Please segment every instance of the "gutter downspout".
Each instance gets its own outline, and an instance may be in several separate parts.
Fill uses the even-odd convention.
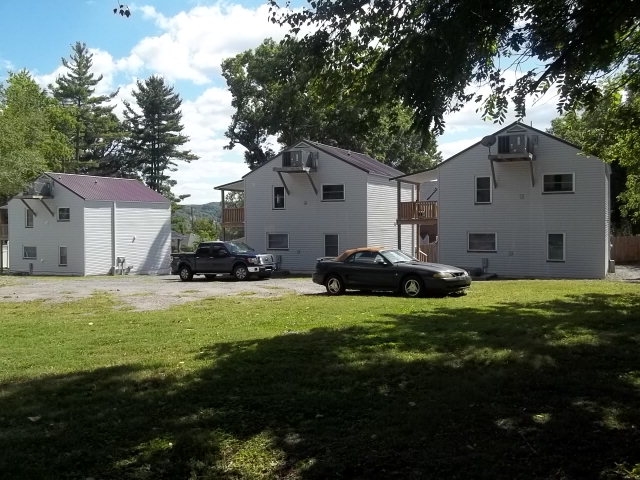
[[[112,262],[111,274],[114,275],[116,274],[116,202],[114,201],[112,202],[111,223],[111,252]]]

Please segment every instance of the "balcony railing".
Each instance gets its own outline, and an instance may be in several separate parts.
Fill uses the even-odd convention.
[[[437,220],[438,216],[438,206],[436,201],[417,201],[415,202],[401,202],[399,210],[399,221],[410,221],[414,223],[419,223],[422,221]]]
[[[224,208],[222,212],[222,224],[228,226],[237,225],[235,226],[244,225],[244,208],[240,207],[241,208]]]
[[[6,224],[0,224],[0,240],[8,240],[8,225]]]

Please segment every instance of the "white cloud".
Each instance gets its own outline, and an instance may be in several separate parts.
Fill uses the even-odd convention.
[[[264,39],[270,37],[280,40],[287,30],[268,21],[268,5],[261,5],[254,10],[238,5],[217,3],[211,6],[198,6],[188,11],[183,11],[172,17],[166,17],[150,5],[139,8],[145,18],[152,20],[163,33],[145,38],[133,48],[130,56],[123,62],[133,69],[145,68],[161,75],[171,81],[182,80],[189,80],[200,86],[213,80],[212,75],[218,75],[223,59],[233,56],[248,49],[257,47]]]

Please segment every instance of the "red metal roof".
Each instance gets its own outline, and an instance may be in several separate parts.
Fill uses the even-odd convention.
[[[156,192],[137,180],[131,179],[82,175],[47,172],[47,175],[55,181],[77,195],[86,200],[162,203],[170,203],[168,199]]]

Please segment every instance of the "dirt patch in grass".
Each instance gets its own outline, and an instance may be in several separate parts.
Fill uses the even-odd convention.
[[[160,310],[176,305],[213,297],[247,295],[260,298],[280,296],[293,293],[304,294],[319,294],[325,291],[324,287],[314,284],[310,278],[289,277],[239,282],[229,278],[220,277],[214,281],[196,277],[190,282],[181,282],[177,276],[161,276],[69,277],[39,277],[35,276],[15,277],[7,277],[0,279],[0,300],[19,302],[41,300],[52,302],[63,302],[88,297],[96,293],[107,293],[116,297],[135,310]]]

